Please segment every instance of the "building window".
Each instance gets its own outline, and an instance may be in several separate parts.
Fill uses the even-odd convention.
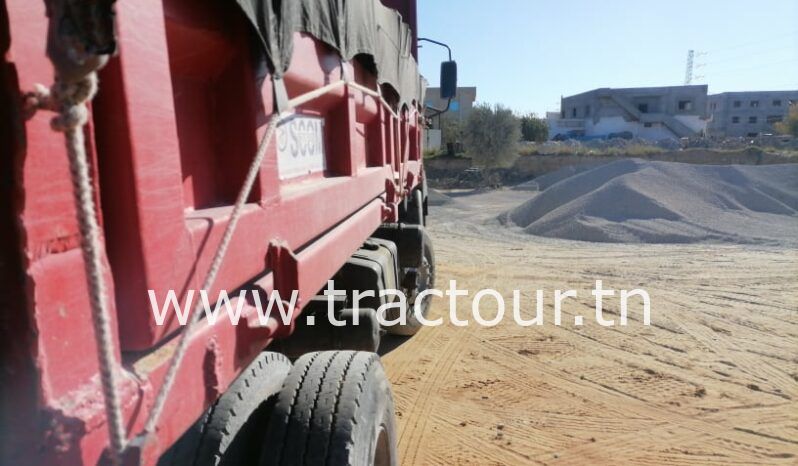
[[[648,104],[644,103],[640,103],[637,107],[640,112],[643,113],[648,113]]]
[[[711,105],[711,109],[713,110],[717,109],[717,103],[712,103]]]
[[[565,119],[566,117],[565,110],[561,110],[561,119]]]
[[[733,122],[735,124],[740,123],[740,117],[736,116],[732,117],[732,124]]]
[[[740,108],[741,106],[741,101],[737,100],[739,101],[734,101],[733,106],[735,108]]]
[[[781,107],[782,105],[782,101],[780,100],[773,100],[772,105],[775,107]]]
[[[747,133],[747,137],[751,137],[753,138],[758,136],[758,133],[754,132],[750,133]]]
[[[591,106],[589,105],[588,104],[585,108],[585,117],[589,117],[591,114]]]
[[[753,108],[758,108],[759,106],[759,101],[757,100],[752,100],[754,101],[750,101],[750,107]]]
[[[678,103],[678,109],[682,111],[691,111],[693,108],[693,102],[689,100],[680,100]]]
[[[748,122],[751,124],[753,124],[757,123],[758,119],[756,116],[753,116],[749,117]]]
[[[577,109],[575,106],[572,110],[572,118],[576,118],[577,116]]]
[[[650,128],[654,125],[652,123],[648,122],[646,123],[644,123],[644,127],[646,128]]]
[[[783,121],[783,116],[779,115],[771,115],[767,117],[767,123],[777,123]]]

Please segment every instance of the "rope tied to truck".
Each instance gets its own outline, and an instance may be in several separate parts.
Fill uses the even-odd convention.
[[[201,289],[211,290],[230,244],[245,203],[250,194],[264,157],[276,130],[278,123],[283,119],[284,114],[277,112],[273,113],[253,159],[238,195],[221,240],[217,248]],[[187,349],[190,338],[203,313],[201,311],[201,303],[198,303],[191,311],[189,322],[181,331],[177,345],[173,353],[161,386],[144,427],[144,440],[155,432],[158,421],[162,412],[181,363]]]
[[[98,366],[109,432],[110,447],[109,458],[113,465],[121,465],[121,454],[125,447],[126,438],[120,399],[116,390],[119,378],[102,256],[103,249],[85,145],[84,128],[89,116],[88,104],[96,94],[98,86],[97,70],[104,66],[109,55],[116,50],[112,6],[115,0],[97,0],[86,2],[47,0],[48,27],[47,52],[55,71],[55,80],[51,89],[37,83],[34,90],[24,96],[24,112],[29,119],[39,110],[48,110],[57,113],[50,121],[52,130],[64,133],[81,246],[89,296],[94,337],[98,350]]]
[[[57,112],[50,122],[52,130],[64,132],[77,218],[80,235],[80,242],[89,293],[92,321],[98,352],[98,365],[109,430],[111,448],[110,458],[113,465],[121,464],[120,456],[125,447],[125,431],[122,418],[121,404],[116,390],[119,378],[108,302],[107,289],[102,262],[103,245],[101,241],[94,200],[94,192],[89,172],[89,162],[86,154],[83,128],[88,120],[88,104],[97,92],[97,75],[93,70],[82,78],[66,83],[57,76],[51,90],[39,84],[34,91],[25,96],[25,111],[30,115],[41,109]]]
[[[87,103],[92,100],[97,91],[97,74],[93,72],[78,81],[67,84],[57,79],[51,89],[39,84],[35,85],[35,90],[26,94],[24,106],[26,116],[30,117],[38,110],[48,110],[58,113],[51,120],[51,128],[55,131],[63,132],[69,137],[72,131],[83,126],[87,123],[89,114]]]

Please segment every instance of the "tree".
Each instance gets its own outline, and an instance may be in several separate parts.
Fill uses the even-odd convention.
[[[534,113],[522,116],[520,119],[522,139],[525,141],[544,142],[548,140],[548,133],[549,129],[546,120],[542,118],[538,118]]]
[[[789,134],[798,137],[798,103],[794,103],[790,106],[789,111],[784,121],[777,123],[775,126],[776,131],[783,134]]]
[[[465,126],[464,139],[467,153],[478,166],[487,167],[496,167],[509,166],[518,156],[517,146],[521,136],[519,120],[510,109],[499,104],[492,106],[485,104],[479,104],[472,109]]]
[[[459,118],[444,115],[441,116],[440,124],[441,132],[441,139],[442,145],[446,150],[449,155],[454,155],[463,141],[463,124]]]

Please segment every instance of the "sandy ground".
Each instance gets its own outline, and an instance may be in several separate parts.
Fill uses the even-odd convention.
[[[457,202],[432,208],[429,227],[436,246],[439,289],[454,278],[461,289],[495,288],[510,299],[513,289],[522,290],[524,316],[532,317],[535,289],[545,289],[544,326],[521,328],[508,315],[498,327],[453,327],[447,319],[444,326],[424,329],[408,341],[390,340],[383,360],[392,383],[398,416],[400,460],[407,465],[452,464],[681,464],[709,465],[797,464],[798,458],[798,254],[795,250],[744,246],[594,244],[534,237],[499,226],[493,219],[498,213],[529,198],[532,193],[505,190],[475,195],[460,195]],[[598,278],[613,289],[645,288],[652,298],[652,326],[643,326],[639,307],[631,305],[628,327],[601,327],[595,322],[591,289]],[[562,327],[553,325],[553,289],[578,289],[579,297],[564,304]],[[618,298],[605,298],[606,318],[618,318]],[[448,314],[447,299],[436,299],[431,316]],[[466,318],[470,312],[471,298],[459,298],[459,317]],[[574,315],[584,315],[584,326],[574,326]],[[490,301],[485,300],[485,315],[490,318]]]

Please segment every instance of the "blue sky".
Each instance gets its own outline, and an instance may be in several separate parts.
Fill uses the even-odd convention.
[[[623,87],[679,85],[684,82],[687,51],[693,48],[697,52],[695,75],[705,76],[694,80],[695,84],[708,84],[710,93],[733,91],[798,89],[798,0],[668,0],[664,1],[622,0],[418,0],[419,35],[449,43],[458,64],[459,86],[477,86],[477,101],[504,104],[519,112],[535,112],[539,114],[558,109],[560,96],[573,94],[600,87]],[[446,58],[444,49],[423,43],[420,53],[421,70],[433,87],[438,85],[439,63]]]

